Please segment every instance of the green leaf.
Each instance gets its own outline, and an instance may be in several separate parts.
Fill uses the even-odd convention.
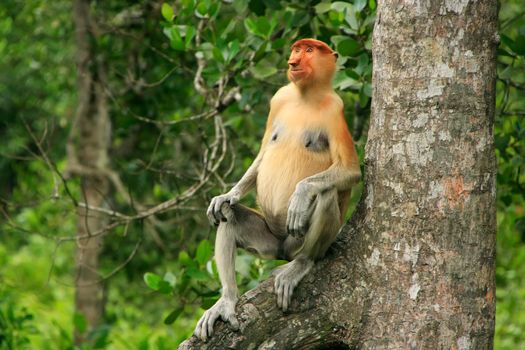
[[[188,26],[186,31],[185,40],[185,47],[187,48],[191,47],[191,42],[193,39],[196,33],[196,31],[195,27],[191,26]]]
[[[328,12],[331,8],[331,3],[329,2],[322,2],[313,7],[315,8],[317,14],[322,14]]]
[[[255,62],[259,62],[263,57],[267,55],[267,49],[270,45],[269,41],[262,40],[262,42],[260,46],[257,45],[258,47],[255,54],[254,59]]]
[[[350,27],[351,28],[355,30],[359,29],[359,23],[357,18],[356,11],[353,9],[351,10],[346,11],[345,19],[348,24]]]
[[[270,76],[274,75],[278,70],[275,66],[275,65],[270,62],[266,60],[261,60],[263,61],[258,62],[255,66],[250,68],[251,73],[253,74],[255,78],[262,80],[265,79]]]
[[[232,5],[235,10],[238,14],[240,14],[244,15],[249,5],[249,2],[247,1],[232,1]]]
[[[363,87],[363,92],[366,96],[371,97],[372,97],[372,85],[369,83],[365,83]]]
[[[264,38],[268,39],[270,36],[273,30],[272,26],[270,22],[267,17],[259,17],[257,21],[257,27],[259,31],[263,36]]]
[[[195,15],[199,18],[207,18],[209,17],[208,12],[209,10],[208,5],[206,1],[201,1],[197,6],[195,11]]]
[[[184,308],[183,306],[179,306],[168,315],[164,320],[164,324],[169,325],[174,323],[175,321],[180,315],[183,312]]]
[[[211,258],[212,254],[212,249],[211,245],[209,241],[205,239],[200,242],[197,248],[196,254],[196,258],[199,263],[199,264],[203,265]]]
[[[181,295],[186,291],[190,284],[190,278],[188,275],[184,274],[176,287],[177,293]]]
[[[220,6],[221,2],[217,1],[215,1],[211,3],[208,9],[208,14],[212,16],[212,17],[216,17],[219,12],[220,8]]]
[[[93,344],[93,349],[106,349],[109,343],[108,340],[109,332],[109,328],[98,328],[98,329],[94,331],[91,335],[91,337],[95,339],[94,346]]]
[[[501,34],[500,37],[501,43],[510,47],[514,43],[513,39],[512,39],[506,35],[505,34]]]
[[[344,13],[331,11],[330,13],[329,11],[329,18],[332,25],[336,27],[341,25],[344,19]]]
[[[511,66],[508,66],[498,74],[498,77],[501,79],[512,79],[512,77],[515,77],[518,72],[516,71],[518,70]]]
[[[334,1],[331,5],[332,10],[333,10],[337,12],[344,12],[349,10],[353,10],[353,5],[347,2],[337,1],[335,3]]]
[[[84,315],[80,313],[74,313],[73,318],[73,322],[76,329],[80,333],[84,333],[87,329],[87,321]]]
[[[213,57],[217,62],[224,63],[224,58],[223,54],[219,48],[218,47],[214,47],[212,50]]]
[[[170,284],[170,286],[175,286],[177,278],[176,277],[172,272],[168,271],[168,273],[167,271],[162,279]]]
[[[186,273],[189,277],[196,280],[201,281],[209,280],[211,277],[211,276],[207,274],[207,273],[196,268],[192,268],[194,267],[187,269]]]
[[[171,293],[173,289],[169,282],[162,280],[161,280],[158,285],[158,287],[157,291],[163,294],[165,294],[167,295]]]
[[[170,43],[172,48],[179,51],[184,51],[185,47],[184,43],[177,27],[172,27],[170,31]]]
[[[281,38],[274,40],[271,44],[272,50],[278,50],[284,47],[288,42],[289,41],[285,38]]]
[[[344,89],[360,90],[362,86],[362,83],[356,80],[355,80],[348,76],[343,72],[338,72],[335,77],[334,82],[334,87],[337,89],[346,90]]]
[[[174,12],[172,7],[166,3],[163,3],[161,9],[161,13],[164,18],[169,22],[172,22],[174,17]]]
[[[515,55],[509,52],[503,48],[501,47],[500,46],[497,50],[497,55],[500,56],[514,57]]]
[[[355,0],[354,3],[355,10],[359,12],[363,10],[366,6],[367,2],[367,0]]]
[[[217,301],[219,299],[218,295],[217,297],[203,298],[202,300],[201,307],[204,309],[208,309],[214,305]]]
[[[258,34],[257,27],[255,21],[251,18],[247,18],[244,20],[244,24],[247,30],[253,34],[257,35]]]
[[[364,53],[360,55],[358,60],[358,64],[355,68],[355,72],[360,75],[365,76],[370,66],[369,61],[369,56],[365,53]]]
[[[270,22],[266,17],[262,17],[250,18],[252,17],[244,19],[244,24],[247,30],[251,32],[251,33],[264,39],[268,39],[273,31],[274,26]]]
[[[182,251],[179,253],[178,260],[181,264],[185,266],[192,265],[194,264],[192,260],[186,251]]]
[[[362,107],[366,106],[368,104],[369,98],[365,92],[365,90],[364,85],[359,94],[359,102]]]
[[[235,40],[228,43],[228,51],[227,62],[229,62],[234,59],[239,52],[240,50],[240,45],[239,40],[235,39]]]
[[[518,35],[516,39],[509,47],[517,54],[521,56],[525,55],[525,36],[521,35]]]
[[[344,40],[338,43],[337,46],[337,50],[340,55],[347,56],[351,56],[349,57],[356,56],[358,52],[359,53],[361,49],[359,43],[356,41],[348,37]]]
[[[376,8],[376,1],[374,0],[369,0],[368,4],[370,9],[373,10],[377,9]]]
[[[161,284],[162,278],[161,277],[153,273],[152,273],[149,272],[144,274],[144,280],[147,286],[152,289],[157,291],[158,289],[159,291],[160,282]]]
[[[349,37],[347,36],[339,35],[335,35],[330,38],[330,39],[333,44],[337,46],[340,42],[345,40]]]
[[[346,71],[345,69],[345,74],[346,72],[347,76],[355,80],[359,80],[360,79],[360,75],[353,70],[351,69],[347,69]]]

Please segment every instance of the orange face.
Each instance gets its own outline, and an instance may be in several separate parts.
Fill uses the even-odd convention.
[[[292,45],[292,51],[288,63],[289,67],[287,76],[289,80],[299,86],[304,86],[309,84],[314,81],[320,81],[324,80],[331,81],[335,69],[336,53],[332,50],[323,42],[313,39],[302,39]]]
[[[314,52],[314,47],[305,45],[298,45],[292,48],[291,56],[288,61],[289,68],[288,73],[288,77],[292,82],[296,83],[301,80],[309,77],[312,73],[312,67],[311,62]]]

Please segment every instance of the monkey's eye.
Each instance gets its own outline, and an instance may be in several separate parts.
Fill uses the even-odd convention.
[[[293,50],[297,53],[299,53],[301,51],[300,48],[298,48],[298,47]]]
[[[314,50],[314,48],[312,47],[307,47],[306,50],[306,52],[313,52]]]

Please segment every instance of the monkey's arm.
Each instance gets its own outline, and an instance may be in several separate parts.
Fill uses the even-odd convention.
[[[335,188],[338,191],[344,191],[349,189],[358,182],[361,176],[358,157],[355,148],[351,135],[349,131],[341,109],[338,115],[334,116],[334,121],[331,125],[331,130],[329,131],[330,143],[330,150],[332,161],[332,165],[326,170],[302,180],[297,184],[296,191],[312,196]]]
[[[333,164],[330,168],[322,172],[309,177],[299,182],[296,187],[296,191],[314,196],[318,194],[335,188],[338,192],[348,190],[357,183],[359,182],[361,175],[360,170],[358,166],[349,168],[345,167],[340,164]]]
[[[232,205],[236,204],[240,199],[244,195],[255,186],[259,167],[262,157],[261,151],[246,172],[233,188],[228,192],[213,198],[208,208],[207,213],[209,220],[212,224],[218,225],[220,221],[226,221],[226,219],[221,211],[221,206],[225,203]]]
[[[226,203],[230,205],[234,205],[248,192],[255,187],[259,168],[264,154],[265,149],[271,134],[271,129],[276,108],[274,107],[275,103],[272,102],[266,128],[261,145],[261,148],[257,156],[245,173],[233,188],[227,193],[214,197],[210,203],[207,212],[208,220],[213,224],[218,225],[220,221],[227,221],[221,210],[222,205]]]
[[[315,197],[319,194],[335,189],[339,192],[348,190],[354,185],[359,182],[361,175],[358,158],[355,149],[354,144],[343,117],[341,116],[334,125],[330,139],[330,150],[333,163],[328,169],[324,171],[304,179],[297,184],[294,192],[290,200],[287,218],[287,229],[290,234],[301,236],[305,234],[307,230]]]
[[[360,181],[361,174],[359,167],[355,168],[347,168],[343,167],[339,164],[334,164],[327,170],[307,178],[298,183],[294,192],[291,197],[287,217],[287,231],[293,236],[302,236],[306,233],[313,209],[314,200],[317,195],[335,189],[339,192],[347,190]]]

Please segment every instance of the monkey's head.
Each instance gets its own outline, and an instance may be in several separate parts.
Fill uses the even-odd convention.
[[[291,48],[292,51],[288,63],[289,67],[287,75],[289,80],[301,88],[310,86],[313,84],[330,84],[336,69],[337,53],[330,48],[326,43],[315,39],[301,39],[294,43]]]

